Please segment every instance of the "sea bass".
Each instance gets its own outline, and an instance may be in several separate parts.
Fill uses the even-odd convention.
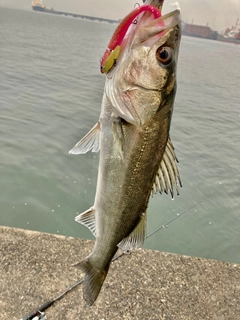
[[[99,122],[75,146],[69,153],[75,154],[85,153],[91,150],[97,153],[100,149],[100,155],[96,193],[94,205],[89,209],[76,217],[76,221],[88,227],[96,238],[92,253],[76,266],[85,272],[83,295],[87,303],[91,306],[97,298],[107,274],[112,259],[119,247],[123,250],[132,250],[142,245],[145,237],[146,221],[146,211],[151,193],[160,192],[173,193],[174,188],[178,191],[178,187],[181,183],[176,163],[177,159],[169,135],[170,126],[176,89],[176,72],[181,33],[180,12],[177,10],[156,19],[150,12],[142,12],[130,27],[121,44],[121,51],[110,71],[107,73]],[[154,5],[158,10],[163,1],[157,0],[149,0],[146,4]]]

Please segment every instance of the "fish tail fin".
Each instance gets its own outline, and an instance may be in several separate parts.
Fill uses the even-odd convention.
[[[80,269],[85,272],[84,284],[83,293],[84,298],[88,305],[92,306],[98,296],[104,281],[108,272],[108,266],[105,270],[101,270],[93,267],[93,266],[89,260],[88,256],[87,258],[78,263],[79,264],[73,265],[77,268]]]

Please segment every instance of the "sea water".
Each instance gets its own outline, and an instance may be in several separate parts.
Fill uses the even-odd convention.
[[[92,153],[76,156],[68,155],[68,151],[86,134],[97,121],[99,116],[105,76],[99,72],[99,60],[105,50],[116,25],[34,12],[0,8],[0,225],[16,227],[77,237],[94,239],[89,230],[74,221],[74,217],[93,205],[98,171],[98,154]],[[170,195],[155,195],[149,202],[147,230],[149,234],[160,226],[166,226],[145,241],[144,247],[164,251],[240,263],[240,89],[240,46],[208,40],[186,37],[182,36],[178,67],[178,88],[171,127],[171,137],[179,162],[179,169],[183,185],[178,196],[172,200]]]

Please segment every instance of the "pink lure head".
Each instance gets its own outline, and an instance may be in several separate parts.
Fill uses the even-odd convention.
[[[153,14],[154,19],[161,17],[161,11],[155,7],[150,5],[144,5],[136,8],[127,15],[121,22],[116,29],[108,45],[108,48],[101,59],[100,64],[100,70],[102,73],[106,73],[110,71],[116,62],[117,59],[120,53],[120,49],[115,51],[116,47],[121,47],[121,44],[130,26],[138,15],[142,13],[147,11]],[[111,53],[114,52],[114,54]]]

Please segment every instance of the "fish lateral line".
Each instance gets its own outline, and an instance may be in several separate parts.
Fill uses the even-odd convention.
[[[130,26],[140,14],[147,11],[153,14],[154,19],[156,19],[162,16],[161,11],[157,8],[153,6],[149,5],[143,5],[141,6],[136,8],[129,13],[121,22],[116,29],[108,45],[108,47],[104,53],[103,57],[101,58],[100,65],[100,69],[101,73],[107,73],[114,67],[119,56],[121,52],[121,44]]]

